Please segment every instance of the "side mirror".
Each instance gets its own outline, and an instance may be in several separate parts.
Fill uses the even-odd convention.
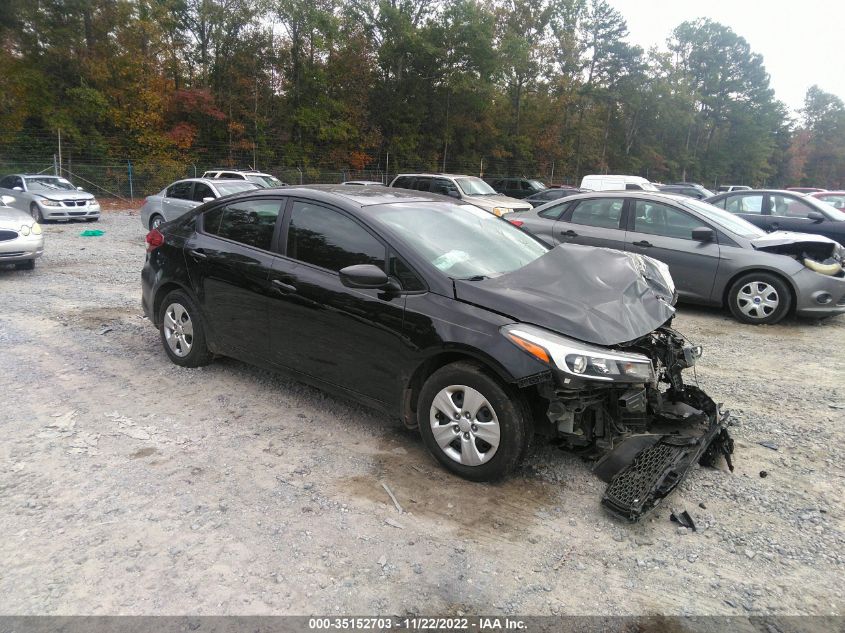
[[[703,242],[709,242],[715,240],[715,232],[712,228],[706,227],[697,227],[692,230],[691,235],[692,239],[696,241]]]
[[[365,289],[382,289],[387,288],[390,282],[388,275],[380,268],[372,264],[351,265],[339,271],[341,283],[345,286],[350,288]]]
[[[79,186],[75,188],[79,191],[83,191],[83,187]]]
[[[216,199],[213,197],[204,197],[202,200],[203,203],[211,202],[212,201]]]
[[[823,214],[817,211],[809,211],[806,217],[815,223],[821,223],[825,218]]]
[[[16,191],[23,192],[23,188],[19,186],[16,186],[12,188],[14,189],[12,190]]]

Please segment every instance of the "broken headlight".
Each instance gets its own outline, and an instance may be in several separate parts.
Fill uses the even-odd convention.
[[[502,327],[502,334],[523,350],[543,362],[554,365],[561,370],[575,377],[594,380],[633,383],[650,383],[656,379],[653,364],[649,358],[641,354],[618,352],[614,350],[580,342],[531,325],[514,324]]]

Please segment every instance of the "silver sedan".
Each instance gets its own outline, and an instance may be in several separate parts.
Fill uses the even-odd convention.
[[[606,247],[653,257],[668,265],[680,299],[691,302],[727,307],[738,321],[755,324],[775,323],[791,312],[804,316],[819,318],[845,313],[845,249],[833,240],[819,235],[781,231],[769,234],[725,210],[689,197],[641,192],[595,192],[569,197],[526,212],[509,214],[506,219],[551,245],[572,243]]]
[[[158,193],[147,197],[140,211],[141,222],[146,229],[156,229],[163,223],[176,219],[190,210],[204,203],[229,195],[259,188],[258,184],[243,180],[227,180],[204,178],[190,178],[177,181]]]
[[[35,260],[43,254],[44,239],[41,227],[29,214],[7,205],[14,200],[10,196],[2,195],[0,199],[0,263],[14,263],[17,269],[34,269]]]
[[[66,179],[59,176],[39,174],[11,174],[0,179],[0,195],[11,197],[10,205],[30,214],[33,219],[39,222],[50,220],[76,220],[97,221],[100,216],[100,206],[93,195],[74,185]]]

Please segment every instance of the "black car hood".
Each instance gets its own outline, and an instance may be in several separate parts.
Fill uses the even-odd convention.
[[[515,271],[479,281],[454,280],[456,299],[506,315],[518,321],[536,325],[585,342],[602,345],[612,345],[633,340],[651,332],[674,315],[674,288],[666,266],[652,258],[610,249],[569,244],[558,246],[531,263]]]

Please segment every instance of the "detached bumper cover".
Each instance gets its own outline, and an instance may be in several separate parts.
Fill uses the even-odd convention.
[[[712,467],[721,455],[726,458],[729,468],[733,470],[730,456],[733,452],[733,442],[727,431],[729,413],[719,411],[717,405],[698,388],[686,386],[682,397],[683,413],[681,420],[674,412],[663,419],[667,426],[683,424],[684,429],[664,434],[649,434],[633,436],[622,442],[595,466],[597,476],[609,482],[601,503],[614,514],[633,523],[655,507],[678,486],[696,462]]]

